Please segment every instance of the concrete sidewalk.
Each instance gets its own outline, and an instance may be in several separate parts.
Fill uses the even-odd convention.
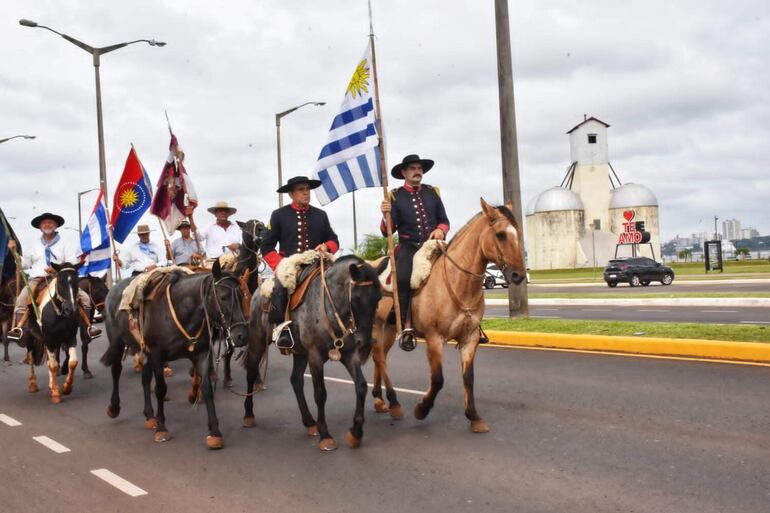
[[[688,285],[704,285],[725,284],[766,284],[770,288],[770,278],[725,279],[712,279],[704,280],[679,278],[675,283],[685,283]],[[605,285],[605,281],[599,280],[594,282],[533,282],[528,284],[528,288],[551,288],[572,287],[576,288],[587,287],[592,287]]]
[[[602,306],[686,306],[711,307],[770,307],[770,298],[638,298],[534,298],[529,300],[529,304],[535,306],[577,306],[581,305]],[[487,298],[484,303],[489,306],[508,306],[508,299],[494,299]]]

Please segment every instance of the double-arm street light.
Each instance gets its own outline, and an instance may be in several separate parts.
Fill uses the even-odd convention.
[[[285,111],[275,114],[276,122],[277,150],[278,174],[278,187],[283,186],[282,169],[281,149],[280,134],[280,122],[281,118],[303,107],[308,105],[321,106],[325,105],[325,102],[320,102],[310,101],[294,107]],[[279,207],[283,207],[283,195],[279,193]]]
[[[99,48],[93,47],[70,36],[59,32],[48,27],[26,19],[20,19],[19,24],[26,27],[41,28],[58,35],[92,55],[95,72],[96,96],[97,118],[99,153],[99,169],[100,187],[104,193],[104,199],[107,200],[106,171],[101,97],[100,78],[99,70],[100,64],[100,56],[110,52],[132,44],[143,42],[147,43],[151,46],[155,46],[160,47],[165,46],[165,42],[157,41],[153,39],[141,39],[133,41],[121,43]]]
[[[11,137],[0,139],[0,143],[4,143],[10,140],[17,138],[31,139],[35,139],[36,136],[28,135],[16,135]]]

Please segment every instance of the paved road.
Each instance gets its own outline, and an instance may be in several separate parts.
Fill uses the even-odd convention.
[[[682,322],[759,325],[766,325],[770,328],[770,308],[744,307],[661,306],[640,307],[636,306],[592,306],[588,305],[568,306],[529,306],[530,316],[534,318],[554,318],[592,320],[604,320],[646,322]],[[507,306],[491,306],[487,305],[485,313],[485,317],[508,317]]]
[[[663,286],[658,283],[653,283],[646,287],[631,287],[625,284],[620,284],[614,288],[610,288],[603,283],[597,284],[529,284],[528,289],[529,293],[548,294],[616,294],[620,295],[654,293],[663,293],[667,294],[678,293],[770,293],[770,279],[765,280],[728,280],[727,284],[719,281],[700,281],[696,282],[676,281],[671,286]],[[505,293],[505,289],[499,288],[486,291],[487,294],[498,294]]]
[[[217,405],[227,447],[214,453],[204,447],[205,412],[193,409],[183,400],[188,382],[183,364],[174,364],[178,374],[171,380],[168,426],[175,438],[164,444],[153,444],[151,432],[144,430],[138,376],[130,373],[124,378],[122,417],[111,421],[103,412],[109,396],[109,372],[95,363],[96,379],[76,382],[75,392],[57,407],[49,403],[44,390],[35,396],[26,393],[26,367],[0,365],[0,412],[23,423],[15,428],[0,422],[0,503],[5,511],[44,512],[121,511],[300,512],[568,512],[707,513],[716,512],[767,513],[770,500],[770,368],[751,366],[486,347],[479,351],[476,368],[478,407],[493,429],[486,435],[470,434],[463,415],[457,351],[450,347],[445,352],[446,383],[433,413],[423,422],[409,415],[400,423],[372,412],[368,399],[364,445],[359,451],[342,446],[335,453],[319,453],[315,441],[305,436],[287,380],[290,361],[271,352],[269,389],[256,397],[257,429],[240,428],[241,398],[220,390]],[[419,391],[427,384],[423,345],[411,354],[394,351],[390,368],[398,386]],[[351,385],[329,382],[328,418],[339,443],[352,418],[353,398]],[[134,499],[90,473],[104,468],[148,492]],[[70,450],[59,455],[32,438],[45,435]],[[401,402],[409,413],[419,397],[401,392]],[[328,365],[327,376],[346,377],[339,365]],[[95,343],[94,355],[100,353],[104,343]],[[236,381],[242,383],[243,371],[237,368]],[[22,353],[15,347],[12,355],[17,361]]]

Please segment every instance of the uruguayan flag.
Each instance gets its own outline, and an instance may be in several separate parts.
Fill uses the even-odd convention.
[[[330,129],[327,143],[320,152],[313,175],[323,184],[315,190],[318,200],[324,206],[344,194],[361,188],[381,186],[380,156],[376,126],[374,102],[374,82],[371,52],[371,45],[368,45],[354,72],[346,91],[339,113],[335,116]]]
[[[80,242],[83,254],[87,255],[86,263],[80,270],[80,276],[92,275],[99,276],[103,276],[110,267],[111,254],[106,212],[102,198],[102,193],[100,192],[94,208],[86,226],[83,231]]]

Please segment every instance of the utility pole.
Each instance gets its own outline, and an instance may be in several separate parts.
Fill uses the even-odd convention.
[[[512,67],[512,61],[508,9],[508,0],[495,0],[495,11],[500,119],[501,148],[504,202],[513,206],[512,210],[519,227],[520,248],[524,251],[523,224],[519,170]],[[526,279],[518,285],[511,284],[508,288],[509,310],[509,318],[528,318],[528,301],[527,286]]]
[[[714,218],[714,240],[719,240],[719,239],[717,228],[717,224],[718,218],[716,215]]]

